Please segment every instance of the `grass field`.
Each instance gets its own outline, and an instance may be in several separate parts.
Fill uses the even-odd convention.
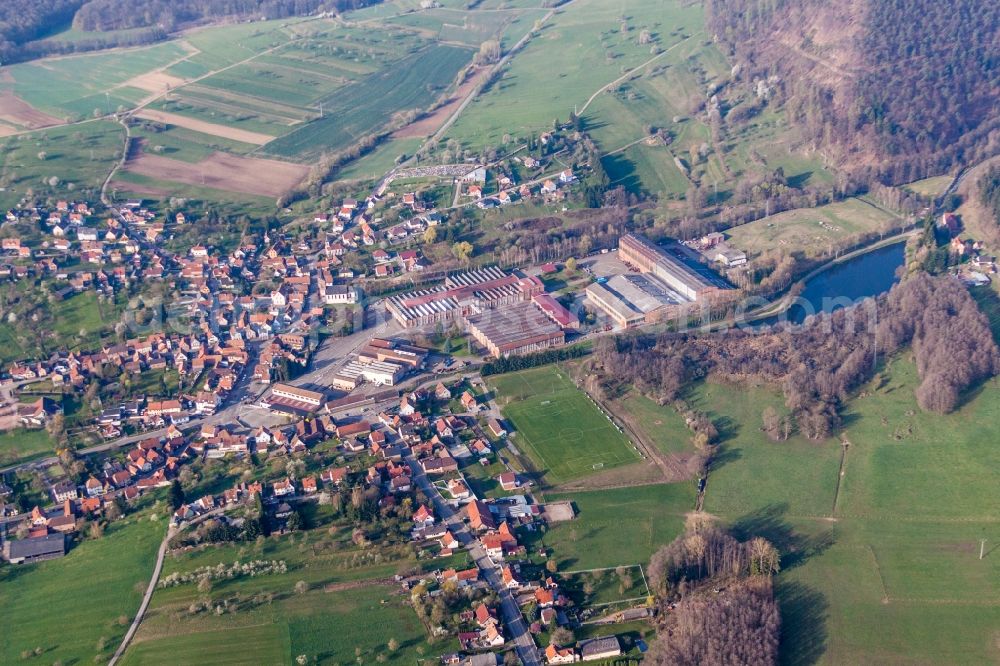
[[[427,634],[395,585],[382,582],[405,569],[462,566],[462,558],[421,562],[408,558],[379,562],[368,559],[374,553],[327,549],[325,529],[297,535],[296,542],[286,537],[269,537],[259,551],[256,546],[223,545],[167,558],[163,574],[192,571],[202,566],[258,559],[286,561],[288,573],[214,582],[210,594],[199,592],[195,583],[158,589],[135,641],[126,654],[127,664],[181,663],[207,655],[218,655],[220,663],[288,663],[301,653],[323,665],[355,661],[357,647],[364,663],[375,663],[379,654],[385,654],[388,663],[411,664],[420,657],[418,648]],[[189,604],[207,596],[214,604],[230,602],[230,611],[223,614],[188,612]],[[308,582],[309,592],[292,592],[298,580]],[[254,595],[271,594],[270,602],[254,603]],[[393,637],[401,646],[391,653],[386,646]],[[448,641],[433,648],[448,651]],[[327,592],[329,584],[339,587]]]
[[[614,408],[616,415],[628,417],[630,426],[638,430],[641,436],[654,443],[660,451],[667,454],[690,452],[693,448],[690,442],[691,434],[682,417],[672,406],[661,406],[643,395],[633,391],[620,400],[615,401]]]
[[[786,442],[772,443],[759,431],[760,411],[769,404],[781,409],[782,397],[766,389],[739,389],[701,384],[688,397],[695,407],[710,414],[722,428],[723,445],[706,490],[705,509],[729,522],[740,535],[762,534],[776,543],[784,554],[778,592],[783,614],[783,663],[995,663],[1000,656],[996,630],[1000,616],[1000,522],[995,496],[1000,478],[1000,455],[991,443],[991,428],[1000,414],[1000,388],[994,380],[975,392],[957,413],[943,417],[920,412],[912,393],[917,380],[913,363],[900,357],[883,370],[883,383],[850,402],[844,414],[844,435],[849,442],[841,478],[839,438],[813,444],[796,436]],[[979,561],[979,539],[987,538],[985,559]]]
[[[933,198],[941,196],[952,182],[953,180],[952,176],[946,175],[936,176],[913,182],[903,186],[904,189],[923,196]]]
[[[639,457],[628,440],[591,400],[586,394],[575,386],[566,373],[557,366],[547,366],[540,368],[490,377],[489,382],[497,394],[498,403],[517,433],[513,439],[516,446],[528,455],[546,483],[553,485],[592,474],[596,471],[638,461]]]
[[[650,45],[639,45],[639,32],[644,29],[649,30],[659,48],[668,49],[702,28],[702,9],[698,6],[683,6],[677,1],[631,0],[611,4],[597,0],[578,0],[555,15],[512,61],[504,77],[473,102],[447,134],[472,149],[499,145],[502,135],[509,133],[524,138],[551,128],[554,118],[566,120],[575,107],[582,107],[597,90],[621,76],[623,71],[642,64],[651,58]],[[629,17],[627,30],[622,31],[620,18],[624,15]]]
[[[46,663],[89,663],[100,653],[105,663],[127,628],[119,623],[119,616],[131,620],[139,605],[141,593],[135,589],[138,582],[146,583],[152,570],[157,548],[166,528],[164,520],[155,522],[133,518],[125,523],[116,523],[100,540],[83,542],[63,558],[33,565],[0,567],[0,605],[4,610],[4,631],[0,632],[0,662],[7,664],[20,663],[22,651],[42,648],[44,656],[33,659]],[[105,646],[97,647],[102,638]]]
[[[900,222],[894,215],[860,199],[850,199],[812,209],[800,209],[788,211],[733,228],[727,232],[731,239],[730,244],[747,252],[751,258],[772,250],[788,253],[795,251],[804,251],[808,254],[826,252],[831,243],[845,239],[854,234],[887,230]]]
[[[578,606],[597,606],[617,604],[623,601],[648,597],[650,592],[644,578],[643,565],[638,564],[571,572],[559,573],[560,585],[570,591],[570,596]],[[583,589],[584,583],[589,580],[593,588],[589,595]],[[624,584],[628,579],[632,585],[626,588]],[[618,568],[625,577],[619,575]]]
[[[0,433],[0,466],[7,466],[21,461],[54,454],[55,442],[45,429],[28,430],[19,428],[8,432]]]
[[[102,115],[115,111],[120,105],[130,109],[148,93],[125,84],[132,78],[167,65],[186,56],[189,52],[179,42],[169,42],[152,46],[126,50],[47,59],[42,61],[13,65],[5,69],[13,82],[0,84],[0,90],[8,90],[35,108],[60,119],[79,119],[91,116],[95,110]]]
[[[573,501],[578,515],[573,521],[554,524],[544,534],[544,544],[552,550],[561,570],[576,570],[638,564],[646,565],[653,552],[660,546],[673,540],[683,529],[685,514],[695,509],[696,489],[694,482],[673,484],[660,484],[566,494],[546,493],[544,501]]]

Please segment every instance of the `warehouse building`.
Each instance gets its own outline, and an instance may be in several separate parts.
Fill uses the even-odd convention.
[[[592,283],[585,288],[588,301],[609,317],[614,323],[617,328],[626,329],[642,324],[646,319],[645,314],[635,308],[612,291],[598,283]]]
[[[355,385],[345,390],[351,390],[363,381],[378,385],[394,386],[405,373],[405,367],[392,363],[373,360],[365,360],[359,356],[358,360],[353,360],[347,363],[338,373],[334,380],[334,385],[340,388],[341,386],[348,387],[352,381]]]
[[[469,332],[493,356],[498,358],[512,355],[536,352],[565,344],[565,334],[561,326],[553,322],[545,312],[532,302],[525,302],[504,308],[485,311],[479,314],[471,315],[466,318]]]
[[[700,272],[689,266],[679,258],[671,255],[647,239],[639,235],[627,234],[620,239],[618,257],[625,264],[641,273],[652,275],[685,299],[692,302],[711,297],[722,291],[731,288],[720,277],[711,275],[708,271]]]
[[[325,396],[321,393],[296,387],[288,384],[279,383],[273,385],[269,396],[261,401],[261,405],[275,412],[294,415],[304,415],[315,411],[325,402]]]
[[[580,325],[578,317],[574,315],[549,294],[541,293],[533,297],[532,301],[556,324],[565,329],[578,329]]]

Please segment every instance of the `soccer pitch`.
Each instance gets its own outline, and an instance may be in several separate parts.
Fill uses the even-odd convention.
[[[528,370],[489,378],[504,416],[517,433],[513,441],[530,459],[547,484],[554,485],[589,475],[604,469],[638,461],[640,457],[629,440],[590,398],[587,394],[576,387],[566,373],[556,365]]]

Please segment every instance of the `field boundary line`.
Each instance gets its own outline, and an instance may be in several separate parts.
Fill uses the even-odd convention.
[[[886,604],[890,603],[890,597],[886,588],[877,557],[874,550],[870,544],[866,544],[867,549],[871,556],[874,565],[874,569],[879,581],[879,583],[882,593],[882,602]]]

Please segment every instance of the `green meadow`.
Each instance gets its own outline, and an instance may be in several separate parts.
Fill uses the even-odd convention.
[[[32,565],[0,567],[0,605],[3,609],[4,631],[0,632],[0,663],[21,663],[23,652],[41,648],[41,656],[32,659],[46,663],[90,663],[99,654],[103,663],[110,658],[138,607],[153,567],[157,549],[166,529],[165,516],[158,521],[150,521],[145,513],[141,518],[133,517],[110,527],[100,539],[81,543],[62,558]]]
[[[595,92],[651,58],[652,45],[667,50],[702,28],[702,9],[698,6],[683,6],[676,1],[632,0],[611,4],[598,0],[580,0],[558,11],[511,62],[502,78],[473,102],[450,130],[448,136],[475,150],[499,144],[504,133],[524,137],[551,129],[554,119],[567,120],[574,107],[581,108]],[[652,41],[648,44],[639,44],[642,30],[650,32]],[[620,19],[623,15],[629,17],[624,32]]]
[[[427,646],[426,632],[398,586],[389,579],[401,571],[464,566],[464,554],[451,559],[419,561],[406,556],[396,560],[374,550],[362,551],[352,547],[344,534],[336,536],[337,548],[322,529],[293,535],[267,538],[262,544],[208,546],[166,558],[163,574],[191,572],[201,567],[255,560],[277,560],[286,562],[288,572],[214,581],[210,591],[200,591],[195,583],[157,589],[145,619],[123,662],[129,664],[150,664],[207,657],[211,663],[287,663],[303,653],[313,663],[329,664],[346,663],[360,657],[364,663],[375,663],[382,654],[388,663],[413,664],[426,651],[429,657],[454,648],[449,641]],[[208,602],[211,609],[222,605],[226,611],[191,610],[193,604]],[[307,583],[307,591],[296,591],[298,581]],[[393,638],[399,645],[394,652],[387,646]]]
[[[687,398],[694,407],[710,414],[722,430],[721,450],[708,478],[704,510],[723,518],[741,537],[759,534],[769,538],[783,551],[783,571],[776,582],[783,615],[782,660],[786,663],[993,663],[1000,657],[996,629],[1000,614],[1000,515],[995,497],[1000,478],[1000,456],[991,432],[1000,415],[1000,388],[995,380],[974,391],[960,411],[944,417],[920,412],[912,392],[917,382],[914,364],[903,355],[890,363],[876,382],[847,404],[842,435],[817,444],[795,436],[784,442],[771,442],[759,429],[761,411],[767,404],[782,409],[782,397],[766,388],[737,389],[710,384],[698,384]],[[985,557],[979,560],[980,540],[986,538]]]
[[[685,515],[695,509],[696,487],[692,481],[673,484],[655,484],[623,488],[567,493],[545,493],[545,502],[572,501],[577,515],[572,521],[552,524],[544,534],[543,543],[551,550],[561,570],[578,570],[639,564],[646,566],[653,552],[673,539],[683,531]]]

